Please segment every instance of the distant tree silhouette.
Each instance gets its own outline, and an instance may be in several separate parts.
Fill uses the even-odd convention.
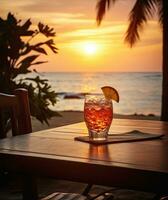
[[[10,12],[5,20],[0,17],[0,92],[10,93],[11,95],[14,89],[22,87],[28,89],[30,103],[31,115],[34,116],[43,123],[44,122],[48,123],[48,119],[53,116],[58,115],[58,112],[52,111],[49,107],[50,104],[54,105],[56,102],[56,93],[52,90],[46,79],[41,79],[39,75],[34,78],[18,78],[18,74],[19,75],[27,74],[33,71],[29,68],[32,66],[42,64],[47,61],[36,61],[40,54],[48,55],[44,47],[48,47],[53,53],[57,53],[57,49],[55,46],[53,38],[55,37],[55,33],[54,29],[49,27],[48,25],[44,25],[41,23],[38,24],[37,29],[34,30],[30,28],[32,24],[29,18],[24,24],[21,20],[17,20]],[[41,34],[45,37],[42,38],[48,38],[45,41],[37,42],[34,40],[36,37],[40,40],[38,36]],[[35,69],[32,70],[37,73]]]
[[[162,85],[162,101],[161,116],[161,120],[164,121],[168,121],[168,0],[136,0],[136,1],[130,13],[129,18],[129,25],[126,34],[125,41],[129,43],[131,47],[140,39],[140,35],[139,34],[142,29],[147,21],[148,20],[153,17],[156,12],[158,13],[159,21],[160,24],[162,28],[163,38],[163,55],[162,72],[163,76]],[[100,24],[105,14],[106,10],[110,8],[110,6],[116,2],[118,1],[116,0],[98,0],[97,7],[97,21],[100,26]]]

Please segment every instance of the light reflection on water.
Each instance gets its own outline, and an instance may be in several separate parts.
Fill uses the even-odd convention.
[[[66,94],[93,93],[101,93],[101,87],[107,85],[111,86],[117,89],[120,95],[120,103],[114,103],[114,112],[121,114],[135,114],[133,113],[142,114],[150,114],[152,113],[156,115],[160,115],[161,99],[161,82],[162,80],[161,73],[136,73],[108,73],[62,73],[52,72],[48,73],[44,72],[46,73],[41,73],[42,77],[48,79],[56,93],[65,92]],[[57,110],[76,110],[83,111],[84,99],[63,99],[61,95],[58,102],[53,109]]]

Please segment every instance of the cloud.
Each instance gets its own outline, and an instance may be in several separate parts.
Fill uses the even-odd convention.
[[[12,10],[15,10],[26,13],[49,13],[64,13],[62,12],[71,13],[83,13],[91,15],[93,10],[95,11],[95,2],[97,1],[83,0],[85,1],[79,0],[54,0],[50,1],[46,0],[23,0],[25,1],[17,0],[8,1],[4,0],[1,0],[1,8],[6,10],[10,8],[12,8]]]
[[[84,28],[79,28],[75,29],[72,31],[67,31],[59,34],[58,40],[60,44],[67,47],[69,46],[73,46],[73,44],[74,44],[89,40],[92,41],[96,41],[110,47],[110,46],[117,47],[125,48],[129,48],[129,45],[125,44],[124,39],[128,24],[124,22],[121,21],[120,23],[116,22],[117,23],[106,24],[108,25],[100,27]],[[135,46],[137,48],[143,48],[148,47],[161,46],[161,41],[162,43],[161,36],[161,31],[158,26],[158,23],[155,21],[149,21],[148,26],[144,27],[144,32],[139,34],[141,39]]]

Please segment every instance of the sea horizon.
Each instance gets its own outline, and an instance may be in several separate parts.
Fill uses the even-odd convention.
[[[58,111],[83,111],[84,99],[85,94],[90,93],[97,93],[102,94],[101,87],[104,86],[111,86],[118,90],[120,97],[120,102],[118,103],[114,102],[113,105],[114,109],[114,113],[128,115],[132,114],[155,115],[160,116],[161,104],[162,73],[160,72],[40,72],[38,73],[27,74],[26,77],[41,75],[41,78],[48,79],[49,83],[52,87],[51,89],[56,92],[58,97],[57,100],[58,100],[55,106],[50,106],[51,109]]]
[[[162,71],[38,71],[37,69],[37,74],[40,73],[38,74],[43,73],[162,73]],[[33,71],[32,73],[34,73]]]

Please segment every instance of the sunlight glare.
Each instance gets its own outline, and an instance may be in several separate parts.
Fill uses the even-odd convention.
[[[95,43],[87,42],[89,43],[85,43],[83,46],[84,52],[89,55],[92,55],[96,53],[97,51],[97,44]]]

